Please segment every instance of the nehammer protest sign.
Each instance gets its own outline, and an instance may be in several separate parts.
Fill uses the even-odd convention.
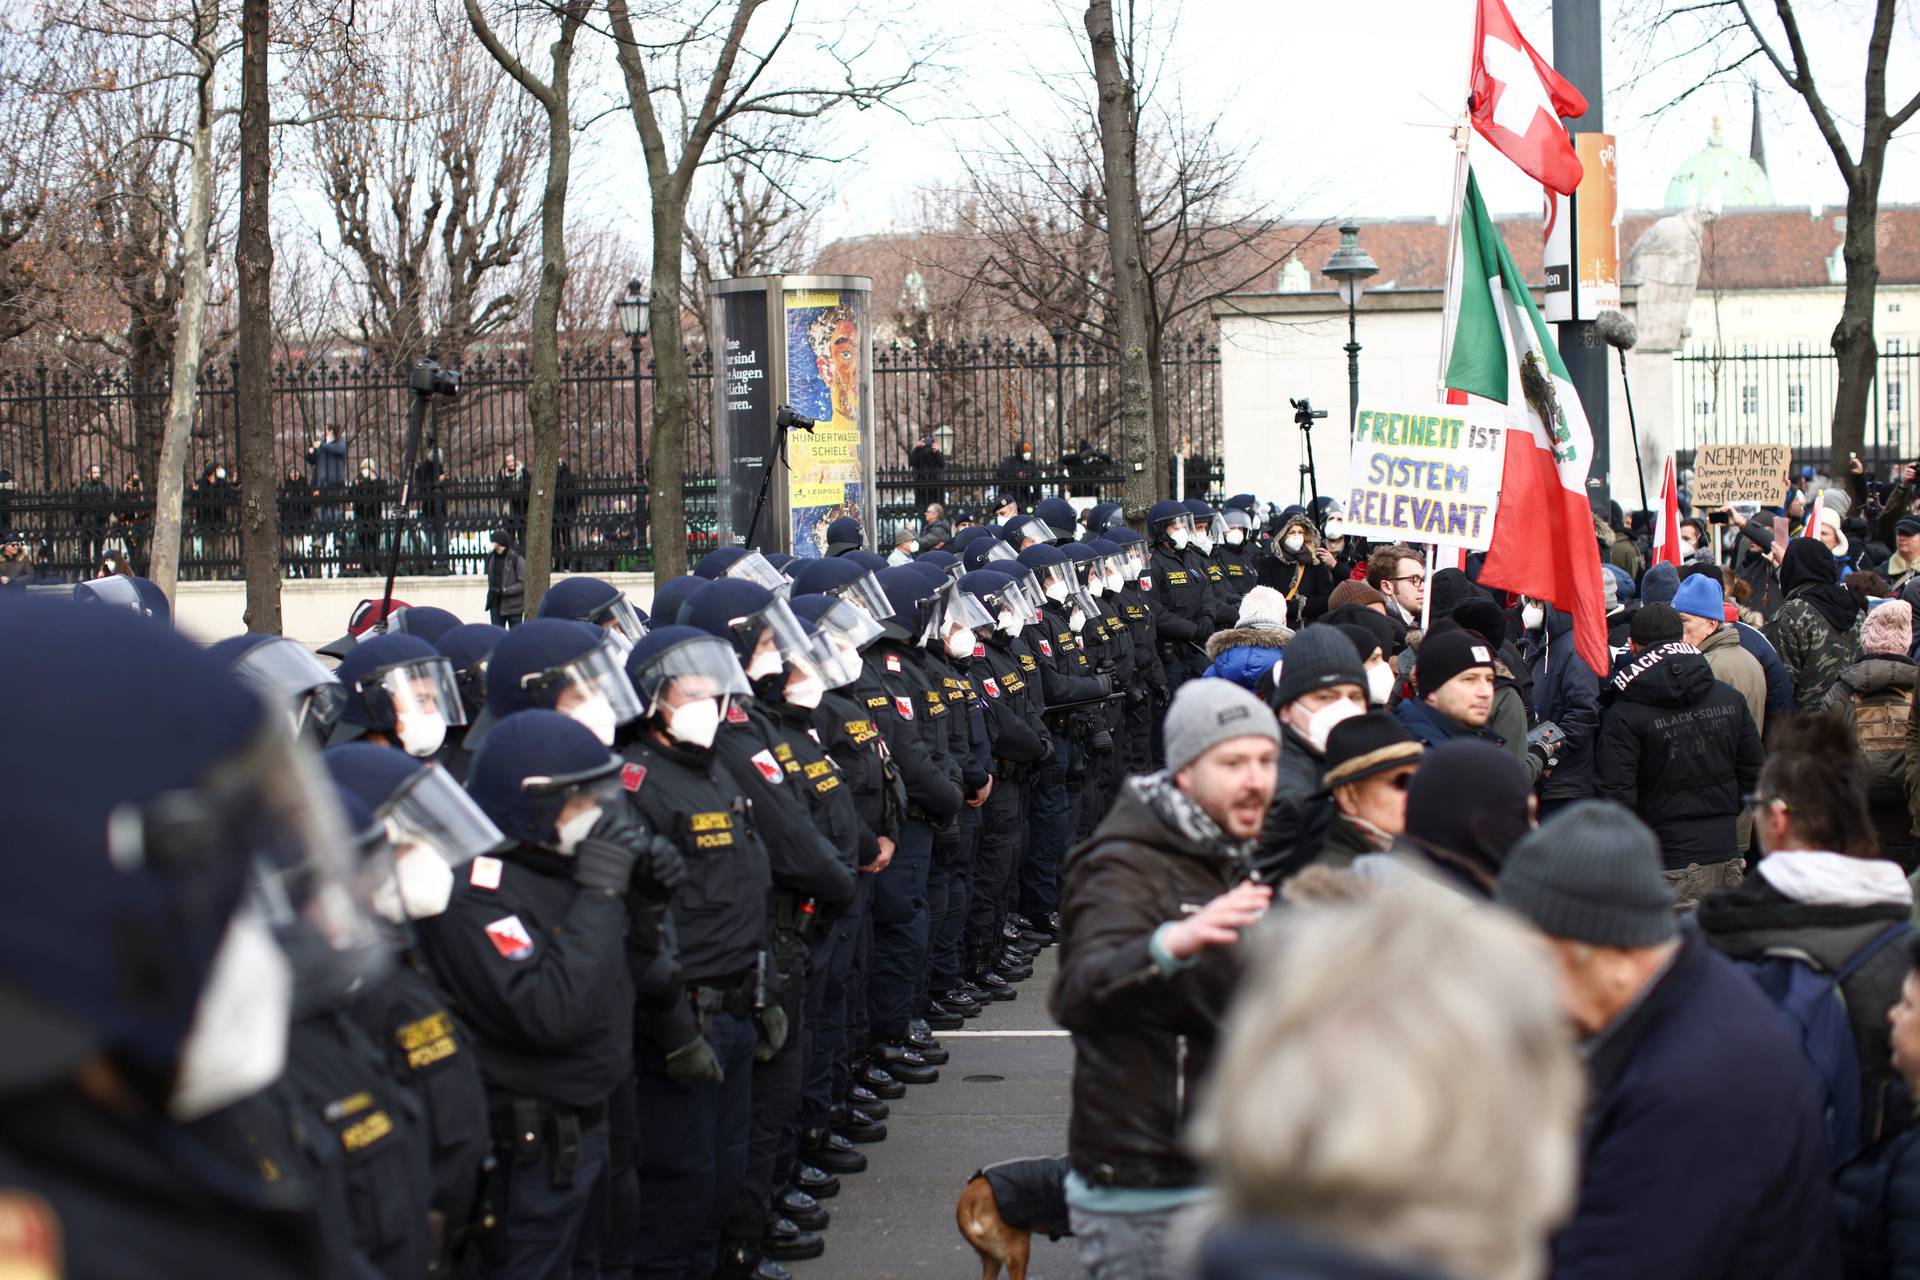
[[[1691,495],[1695,509],[1710,510],[1738,502],[1749,502],[1772,505],[1782,501],[1790,469],[1790,447],[1784,444],[1730,444],[1726,445],[1702,445],[1696,450]]]
[[[1506,438],[1503,406],[1482,407],[1436,403],[1389,402],[1362,406],[1357,415],[1350,450],[1348,532],[1374,540],[1448,545],[1483,551],[1489,547],[1499,500]]]

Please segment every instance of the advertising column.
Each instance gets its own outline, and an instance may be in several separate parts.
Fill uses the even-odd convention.
[[[817,422],[813,430],[788,433],[787,534],[791,551],[795,556],[818,557],[824,554],[826,528],[835,518],[852,515],[861,520],[869,549],[878,545],[873,521],[868,290],[854,287],[788,287],[783,292],[787,401],[801,414]],[[788,283],[801,286],[811,281],[795,280]]]
[[[742,292],[721,292],[716,297],[721,342],[717,375],[716,458],[719,462],[717,481],[717,522],[726,542],[745,539],[769,461],[774,392],[766,293],[763,282],[747,282],[758,286]],[[766,548],[777,547],[779,539],[769,536],[774,527],[771,512],[763,512],[753,540]]]

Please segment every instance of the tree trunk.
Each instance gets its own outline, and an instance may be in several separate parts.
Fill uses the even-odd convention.
[[[166,425],[153,487],[155,502],[152,545],[148,575],[173,604],[180,552],[186,454],[195,413],[209,283],[208,241],[213,189],[213,75],[218,43],[216,6],[210,1],[195,8],[195,50],[199,63],[195,84],[196,112],[192,136],[188,216],[183,245],[184,268]]]
[[[1842,317],[1832,334],[1831,344],[1836,356],[1837,388],[1831,431],[1832,451],[1830,475],[1845,476],[1850,454],[1864,449],[1868,418],[1872,404],[1878,352],[1874,331],[1874,308],[1879,273],[1876,241],[1879,181],[1884,151],[1869,139],[1849,187],[1843,253],[1846,275]]]
[[[240,204],[236,251],[239,297],[236,384],[241,556],[246,586],[246,623],[251,632],[277,635],[282,630],[275,447],[271,391],[272,312],[270,286],[273,252],[269,228],[270,119],[267,81],[269,0],[243,0],[242,102],[240,116]]]
[[[1153,372],[1150,365],[1147,290],[1141,208],[1136,168],[1137,140],[1134,89],[1123,72],[1118,55],[1111,0],[1088,0],[1085,16],[1098,91],[1097,113],[1108,202],[1107,234],[1119,328],[1117,353],[1121,380],[1121,462],[1125,476],[1122,503],[1129,522],[1142,522],[1161,488],[1155,445]]]
[[[1174,455],[1172,435],[1174,416],[1168,405],[1163,330],[1150,325],[1147,354],[1154,428],[1150,435],[1155,455],[1147,463],[1147,474],[1152,477],[1155,491],[1161,497],[1172,496],[1171,460]]]
[[[663,196],[657,183],[652,204],[653,266],[649,322],[655,366],[655,388],[649,456],[649,533],[655,583],[687,573],[687,533],[684,498],[685,450],[692,418],[692,398],[688,357],[683,344],[681,298],[683,255],[684,197],[677,201]]]
[[[552,44],[553,77],[547,110],[549,129],[547,168],[542,196],[541,271],[532,314],[529,358],[531,377],[528,406],[532,435],[529,502],[527,507],[525,605],[527,618],[535,616],[552,576],[556,471],[562,442],[558,340],[558,320],[567,274],[567,260],[564,233],[572,141],[569,74],[573,43],[571,33]]]

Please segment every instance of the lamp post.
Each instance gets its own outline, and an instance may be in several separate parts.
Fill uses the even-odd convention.
[[[1348,358],[1350,389],[1350,430],[1357,417],[1359,390],[1358,359],[1361,348],[1357,341],[1357,303],[1364,290],[1366,279],[1377,273],[1379,267],[1359,243],[1357,225],[1350,222],[1340,226],[1341,238],[1339,246],[1322,269],[1324,274],[1334,279],[1338,293],[1347,304],[1349,316],[1349,340],[1345,347]]]
[[[649,302],[637,277],[628,282],[624,296],[615,300],[614,307],[621,331],[629,338],[633,386],[636,499],[636,521],[641,517],[641,495],[645,487],[645,468],[643,446],[641,343],[649,328]],[[645,535],[636,530],[636,540]]]

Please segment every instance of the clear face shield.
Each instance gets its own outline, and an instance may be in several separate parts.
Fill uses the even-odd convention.
[[[374,815],[381,820],[397,853],[404,857],[414,849],[432,852],[456,870],[475,858],[506,845],[506,838],[453,777],[437,765],[427,765],[396,791]]]
[[[530,688],[558,688],[554,709],[588,726],[605,745],[611,745],[616,727],[638,717],[642,707],[624,670],[624,657],[630,648],[612,636],[568,663],[523,677],[523,685]]]
[[[271,704],[288,715],[295,735],[311,724],[322,732],[331,727],[344,707],[348,694],[331,673],[305,646],[278,636],[249,649],[232,666],[234,675]]]
[[[1037,580],[1031,571],[1022,566],[1016,566],[1020,573],[1009,585],[1011,596],[1019,605],[1022,611],[1021,623],[1023,627],[1037,624],[1041,617],[1041,604],[1044,599]]]
[[[1094,558],[1090,576],[1097,576],[1101,583],[1105,594],[1109,596],[1117,596],[1126,585],[1128,560],[1127,552],[1123,550]]]
[[[729,622],[730,627],[744,639],[751,637],[752,643],[744,663],[744,672],[750,683],[779,675],[788,667],[810,668],[813,658],[812,644],[804,629],[784,599],[775,598],[763,610]]]
[[[1193,520],[1191,516],[1183,514],[1168,521],[1165,527],[1165,538],[1177,549],[1184,549],[1193,541]]]
[[[869,571],[843,587],[832,589],[826,593],[859,609],[876,621],[891,614],[891,606],[875,575]]]
[[[1017,549],[1022,549],[1022,545],[1029,542],[1052,546],[1055,536],[1051,526],[1036,516],[1024,515],[1016,517],[1005,526],[1005,542]]]
[[[883,629],[873,618],[845,602],[837,602],[815,621],[813,638],[814,656],[822,680],[828,689],[840,688],[854,682],[862,672],[861,651],[883,634]]]
[[[1221,528],[1220,542],[1233,547],[1243,546],[1251,536],[1252,518],[1244,511],[1237,509],[1230,509],[1221,513],[1218,518]]]
[[[983,554],[983,565],[1002,565],[1008,562],[1017,562],[1017,552],[1005,542],[995,540]]]
[[[793,582],[778,571],[759,551],[750,551],[733,562],[726,570],[724,576],[751,582],[783,599],[790,595]]]
[[[1217,512],[1207,516],[1193,516],[1191,522],[1191,544],[1203,554],[1209,554],[1225,535],[1225,523]]]
[[[407,752],[418,757],[430,756],[443,744],[447,727],[467,724],[466,710],[450,660],[437,656],[409,661],[373,671],[360,681],[360,688],[371,704],[378,691],[390,701],[394,719],[393,733]]]
[[[1123,571],[1127,577],[1136,579],[1147,574],[1150,562],[1150,551],[1144,542],[1129,544],[1122,549]]]
[[[977,641],[976,630],[994,627],[996,620],[992,613],[975,597],[950,581],[933,601],[931,628],[947,656],[957,658],[971,656]]]
[[[1042,566],[1032,570],[1044,598],[1056,604],[1065,604],[1069,598],[1079,587],[1071,562],[1061,564]]]
[[[709,748],[732,700],[751,694],[750,685],[730,643],[717,637],[706,636],[674,645],[634,675],[634,683],[651,713],[662,721],[669,736],[688,746]]]
[[[586,620],[602,627],[608,634],[622,657],[647,634],[647,627],[628,598],[622,593],[589,613]]]

